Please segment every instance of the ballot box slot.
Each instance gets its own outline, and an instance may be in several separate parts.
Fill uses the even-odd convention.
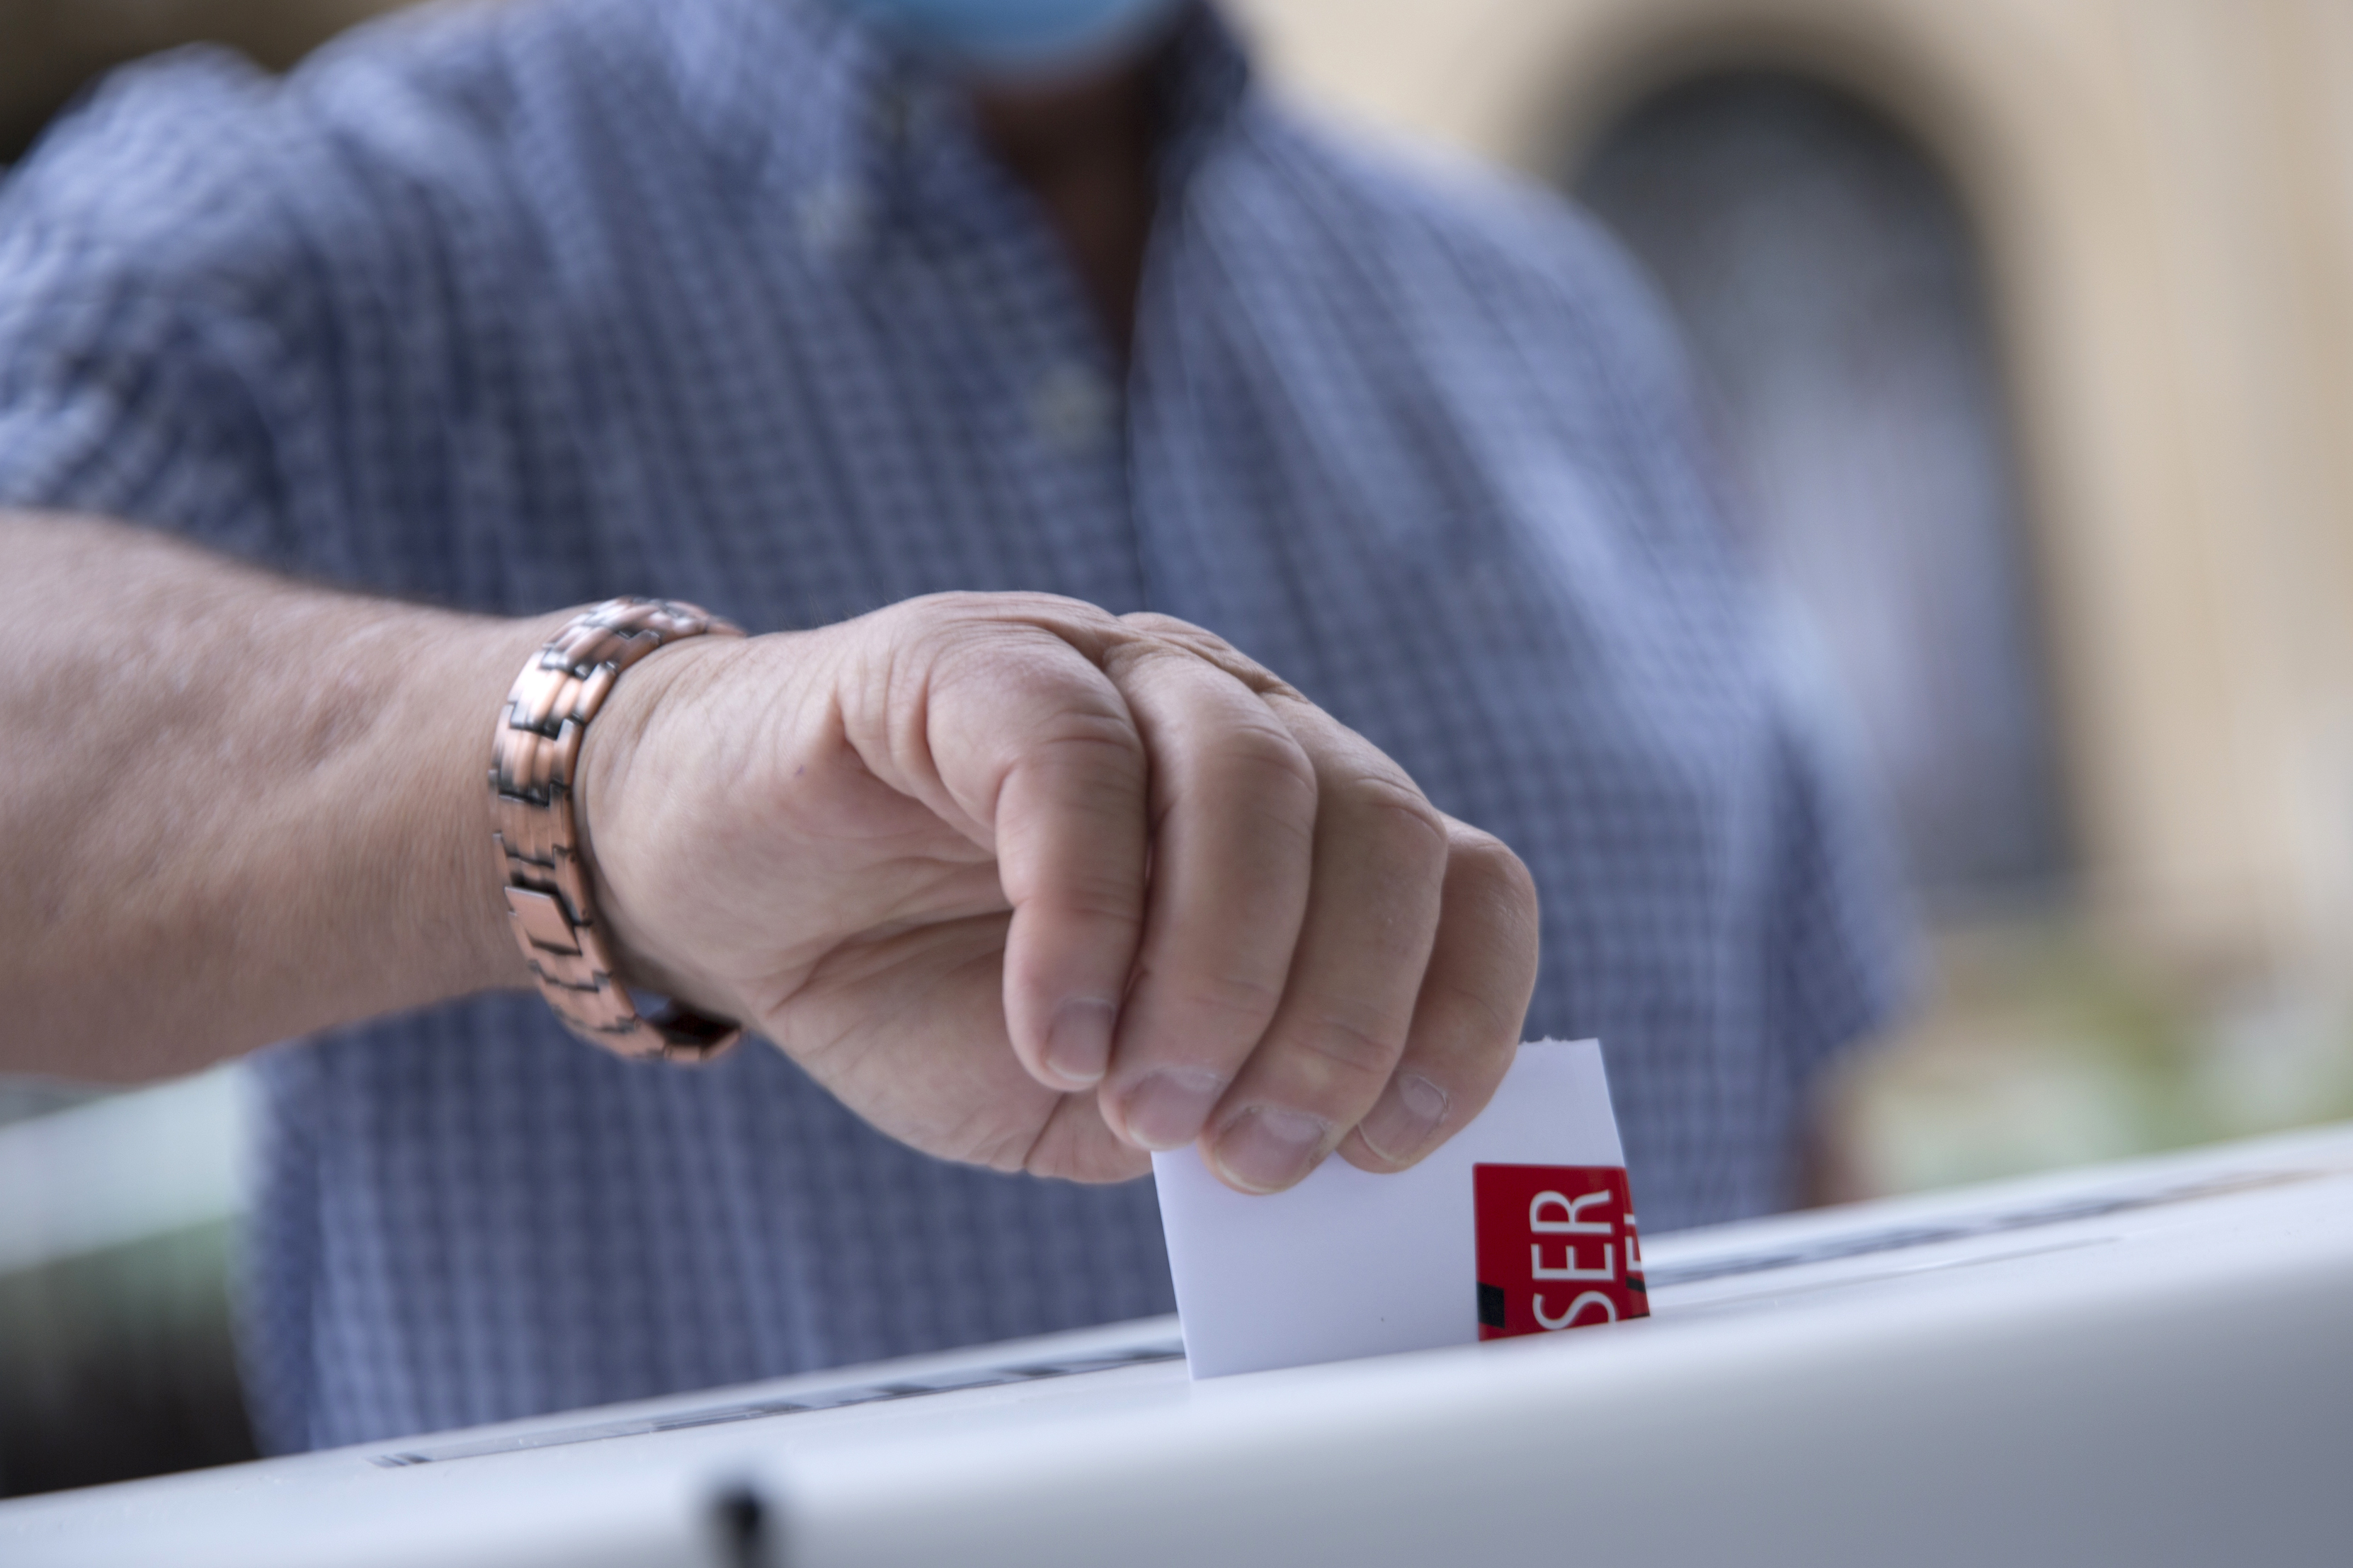
[[[1649,1285],[1655,1289],[1976,1239],[2019,1231],[2089,1220],[2316,1179],[2341,1173],[2319,1169],[2232,1173],[2148,1191],[2093,1195],[1990,1214],[1819,1237],[1762,1251],[1672,1264],[1651,1263],[1645,1270]]]
[[[800,1391],[787,1396],[682,1410],[670,1414],[578,1425],[412,1448],[370,1457],[378,1468],[396,1468],[805,1414],[930,1395],[1067,1377],[1183,1359],[1182,1343],[1169,1342],[1089,1356],[945,1370],[939,1373]]]
[[[1830,1279],[1793,1282],[1775,1280],[1757,1289],[1709,1297],[1697,1302],[1678,1302],[1673,1310],[1678,1319],[1721,1311],[1736,1311],[1767,1300],[1782,1300],[1821,1292],[1843,1290],[1870,1285],[2114,1246],[2124,1238],[2112,1236],[2097,1236],[1986,1254],[1916,1262]]]

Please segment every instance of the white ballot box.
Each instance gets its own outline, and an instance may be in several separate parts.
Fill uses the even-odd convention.
[[[723,1568],[890,1564],[1448,1564],[2163,1565],[2353,1563],[2353,1126],[1913,1200],[1873,1204],[1658,1238],[1647,1250],[1653,1317],[1531,1338],[1192,1383],[1170,1319],[861,1370],[0,1504],[0,1563],[337,1568]]]

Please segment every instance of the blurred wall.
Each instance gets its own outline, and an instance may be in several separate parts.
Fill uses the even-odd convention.
[[[2353,931],[2353,8],[2337,0],[1239,0],[1272,69],[1309,99],[1558,181],[1619,116],[1662,88],[1715,70],[1767,68],[1810,76],[1845,89],[1924,143],[1957,181],[1985,251],[2013,400],[2084,910],[2100,940],[2189,987],[2220,993],[2284,984],[2343,995]]]

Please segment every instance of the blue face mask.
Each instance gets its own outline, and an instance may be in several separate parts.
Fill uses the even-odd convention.
[[[1107,61],[1144,40],[1179,9],[1185,0],[835,0],[838,5],[887,30],[951,67],[1005,76],[1052,75]]]

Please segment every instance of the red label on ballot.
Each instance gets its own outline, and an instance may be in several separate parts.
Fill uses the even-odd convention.
[[[1647,1297],[1627,1175],[1623,1168],[1480,1164],[1473,1167],[1479,1337],[1482,1342],[1648,1316]]]

